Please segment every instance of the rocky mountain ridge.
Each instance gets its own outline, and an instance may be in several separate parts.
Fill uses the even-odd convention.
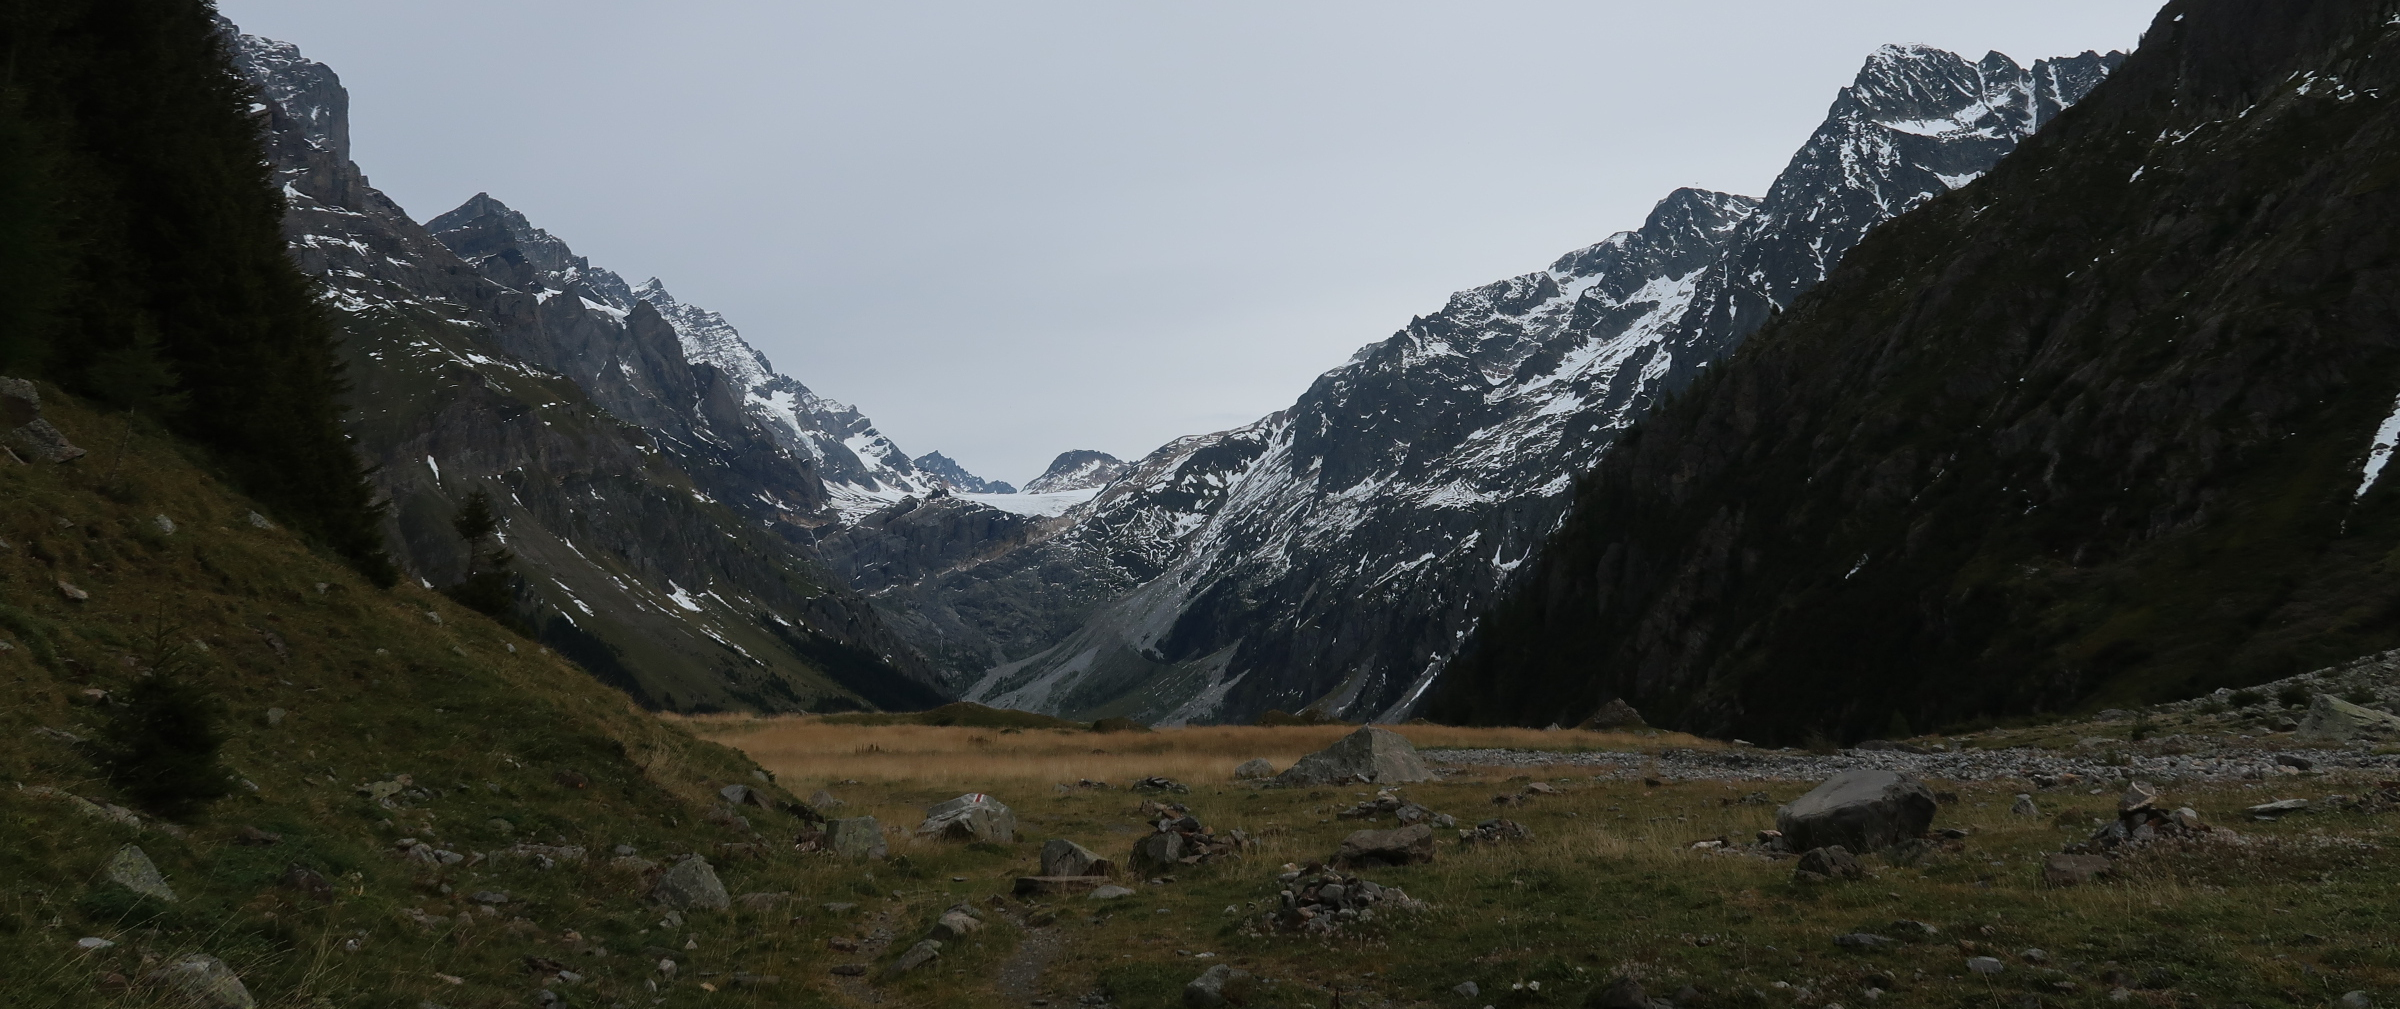
[[[2260,682],[2400,644],[2390,566],[2400,521],[2383,469],[2399,427],[2391,172],[2400,30],[2386,5],[2323,0],[2266,8],[2220,0],[2169,3],[2117,75],[1981,180],[1875,232],[1813,291],[1685,398],[1653,415],[1582,486],[1574,514],[1521,589],[1493,614],[1430,708],[1436,718],[1538,722],[1626,697],[1661,724],[1764,740],[1861,736],[1986,716],[2162,701]]]
[[[1995,53],[1977,62],[1921,46],[1876,51],[1763,199],[1683,189],[1663,200],[1642,227],[1562,257],[1548,269],[1468,291],[1319,379],[1292,408],[1233,431],[1178,440],[1134,465],[1054,529],[1034,530],[999,555],[927,557],[913,580],[860,583],[902,630],[932,654],[970,699],[1043,711],[1183,720],[1241,719],[1270,707],[1316,706],[1348,717],[1404,718],[1493,599],[1567,512],[1574,481],[1656,403],[1680,390],[1823,275],[1868,229],[1973,179],[2106,75],[2120,57],[2091,53],[2022,67]],[[896,522],[923,543],[947,541],[946,524],[971,521],[961,508],[918,508]],[[827,558],[846,572],[855,570],[839,550]]]
[[[466,550],[449,523],[463,497],[478,488],[491,494],[522,573],[521,614],[545,642],[649,705],[689,710],[926,704],[941,698],[922,659],[865,604],[793,546],[833,504],[815,458],[789,450],[753,416],[722,368],[685,357],[680,330],[653,304],[487,195],[437,220],[429,232],[373,187],[348,156],[347,96],[335,74],[287,44],[246,36],[221,23],[240,71],[259,91],[272,164],[285,194],[290,251],[338,312],[356,407],[348,427],[389,501],[388,530],[403,568],[427,586],[451,582],[465,569]]]

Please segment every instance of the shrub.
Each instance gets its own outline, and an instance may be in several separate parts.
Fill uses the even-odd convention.
[[[2283,706],[2289,708],[2306,707],[2311,701],[2311,692],[2305,688],[2297,685],[2284,687],[2277,693],[2277,700]]]
[[[125,692],[123,703],[113,708],[96,745],[98,761],[113,786],[125,797],[165,818],[185,820],[233,791],[232,775],[218,757],[226,738],[222,701],[173,669],[161,669],[141,679]]]

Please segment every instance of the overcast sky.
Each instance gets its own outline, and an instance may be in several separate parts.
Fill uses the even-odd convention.
[[[1096,448],[1132,459],[1175,436],[1239,426],[1288,405],[1316,376],[1465,288],[1541,268],[1562,253],[1638,225],[1656,199],[1686,184],[1760,195],[1876,44],[1911,43],[2032,58],[2134,46],[2156,0],[1603,1],[1238,0],[1200,2],[796,2],[784,0],[219,0],[244,31],[292,42],[339,73],[352,94],[354,154],[373,182],[423,220],[486,190],[631,282],[658,275],[680,299],[721,311],[783,371],[829,397],[856,403],[909,453],[942,450],[986,477],[1023,483],[1063,449]]]

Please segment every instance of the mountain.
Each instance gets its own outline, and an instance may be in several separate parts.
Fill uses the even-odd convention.
[[[1549,723],[1625,697],[1657,723],[1766,741],[1851,737],[1980,718],[2178,696],[2266,680],[2400,643],[2400,489],[2380,478],[2400,430],[2399,192],[2390,154],[2400,134],[2400,24],[2381,3],[2317,0],[2265,7],[2228,0],[2175,0],[2117,74],[1980,180],[1873,232],[1824,282],[1671,405],[1652,412],[1583,483],[1574,512],[1523,583],[1487,619],[1426,710],[1444,719]]]
[[[1054,494],[1098,489],[1106,486],[1131,470],[1126,463],[1108,454],[1090,450],[1073,450],[1058,455],[1044,473],[1027,484],[1024,491],[1028,494]]]
[[[495,199],[481,195],[423,228],[374,187],[349,157],[347,96],[335,74],[287,44],[238,34],[224,24],[238,70],[258,90],[270,165],[287,204],[284,229],[290,253],[335,312],[355,406],[347,427],[357,449],[375,464],[373,485],[390,502],[385,527],[403,569],[427,587],[457,581],[466,572],[467,548],[450,523],[470,493],[490,494],[520,573],[515,618],[532,626],[542,641],[648,705],[683,710],[925,706],[944,698],[922,657],[800,547],[839,505],[820,465],[855,463],[854,456],[795,452],[785,435],[760,421],[732,354],[687,355],[683,341],[711,316],[677,306],[653,285],[650,301]]]
[[[917,471],[960,493],[985,494],[1017,494],[1017,488],[1004,482],[984,480],[968,471],[960,464],[937,451],[914,459],[914,464]]]
[[[2121,56],[2089,53],[2023,67],[1996,53],[1975,61],[1921,46],[1877,50],[1763,198],[1681,189],[1660,202],[1642,227],[1561,257],[1547,269],[1467,291],[1321,378],[1290,408],[1240,429],[1176,441],[1133,465],[1055,527],[1012,528],[1007,549],[920,553],[914,575],[890,566],[856,584],[974,700],[1080,716],[1124,714],[1165,721],[1242,719],[1269,708],[1313,706],[1349,717],[1403,718],[1571,506],[1574,484],[1626,430],[1816,283],[1872,227],[1974,179],[2106,76]],[[956,543],[971,514],[952,508],[919,508],[896,523],[920,544]],[[855,577],[855,555],[827,559]]]

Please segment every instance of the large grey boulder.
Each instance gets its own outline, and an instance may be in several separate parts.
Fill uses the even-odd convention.
[[[1434,778],[1409,741],[1399,734],[1377,726],[1365,726],[1323,750],[1307,755],[1274,779],[1280,785],[1319,785],[1361,781],[1379,784],[1389,784],[1426,781]]]
[[[1065,839],[1053,839],[1046,843],[1040,852],[1041,875],[1045,877],[1070,877],[1109,876],[1115,874],[1115,865],[1111,860],[1103,858],[1073,841]]]
[[[952,840],[1009,843],[1015,841],[1016,825],[1012,809],[983,793],[970,793],[932,806],[926,818],[915,831],[918,835]]]
[[[1838,845],[1854,852],[1875,852],[1920,835],[1929,827],[1936,809],[1936,799],[1930,789],[1903,774],[1883,769],[1858,769],[1837,774],[1797,800],[1777,810],[1777,826],[1792,849],[1801,851]]]
[[[1273,763],[1264,758],[1254,758],[1238,765],[1233,771],[1233,777],[1237,780],[1255,780],[1275,777],[1277,773]]]
[[[192,1006],[198,1009],[253,1009],[256,1002],[234,971],[218,958],[204,954],[193,954],[162,967],[150,975],[150,982],[178,994],[177,1004]]]
[[[730,906],[730,897],[714,870],[704,857],[694,856],[679,863],[665,872],[653,886],[650,895],[654,902],[680,910],[724,910]]]
[[[139,895],[169,902],[177,902],[178,898],[155,865],[138,846],[127,844],[120,848],[112,857],[104,869],[104,877],[108,882]]]
[[[2379,740],[2400,737],[2400,716],[2368,708],[2325,694],[2316,694],[2295,735],[2295,741],[2314,743],[2338,743],[2368,739]]]
[[[888,847],[880,825],[874,816],[832,819],[826,822],[823,844],[825,849],[838,855],[859,858],[882,858],[888,856]]]

